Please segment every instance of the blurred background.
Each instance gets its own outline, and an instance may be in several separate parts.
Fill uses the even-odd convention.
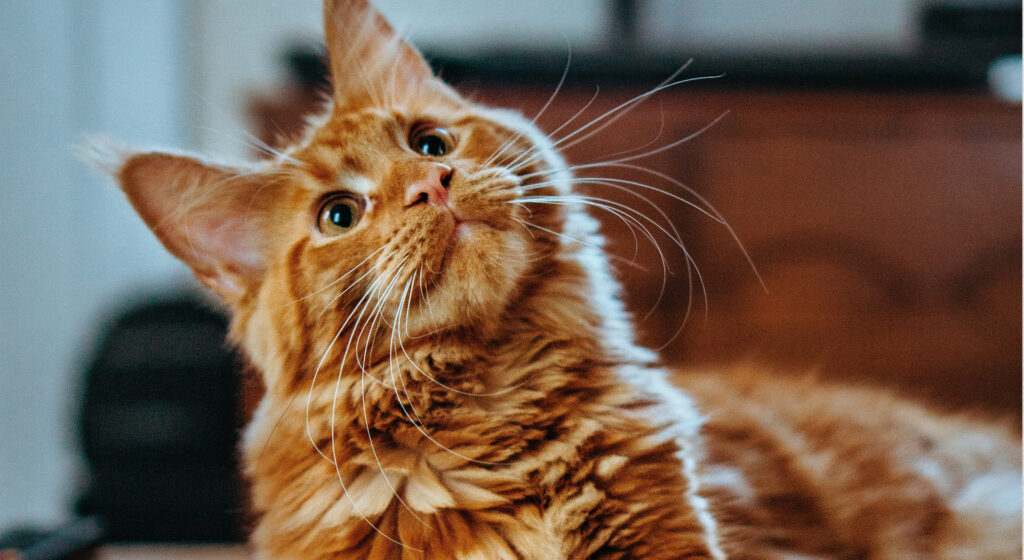
[[[644,342],[663,349],[666,362],[696,367],[751,362],[838,379],[881,383],[948,408],[1020,415],[1021,400],[1021,4],[996,0],[732,0],[521,0],[512,4],[463,0],[378,1],[379,8],[424,51],[441,74],[474,99],[536,114],[552,94],[570,58],[566,83],[538,122],[550,132],[588,108],[557,137],[656,85],[693,57],[682,77],[721,76],[661,91],[613,125],[567,151],[572,163],[603,161],[650,150],[690,135],[725,114],[712,128],[678,147],[632,162],[662,173],[610,168],[588,170],[588,175],[641,182],[695,199],[665,175],[695,190],[721,212],[756,264],[756,274],[728,228],[667,196],[646,192],[650,202],[602,185],[587,186],[587,193],[630,205],[658,220],[670,219],[700,269],[700,283],[680,250],[660,238],[670,271],[664,292],[658,253],[612,216],[601,217]],[[183,266],[168,257],[109,181],[73,158],[71,147],[98,132],[138,146],[189,149],[230,159],[259,158],[255,137],[274,145],[297,132],[302,115],[317,108],[323,77],[319,63],[320,7],[314,0],[0,0],[0,304],[0,529],[24,523],[54,524],[80,513],[121,511],[114,533],[123,540],[227,540],[238,537],[241,517],[232,450],[245,405],[236,359],[218,342],[224,321],[198,293]],[[210,532],[146,533],[164,515],[194,515],[197,496],[211,497]]]

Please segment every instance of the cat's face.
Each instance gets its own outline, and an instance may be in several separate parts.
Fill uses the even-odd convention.
[[[554,191],[543,171],[553,164],[537,156],[509,164],[535,145],[523,132],[513,129],[515,117],[485,111],[463,102],[429,107],[394,105],[389,107],[369,106],[337,111],[313,133],[308,142],[290,155],[296,162],[281,165],[290,203],[270,210],[284,231],[272,271],[288,288],[282,296],[294,301],[266,302],[275,305],[301,305],[338,326],[351,314],[380,315],[390,323],[401,309],[402,328],[412,332],[478,325],[500,315],[537,259],[551,252],[550,232],[561,229],[558,213],[545,208],[531,209],[516,201],[526,192]]]
[[[301,329],[314,347],[323,347],[344,332],[356,329],[356,343],[369,341],[377,330],[412,336],[454,329],[486,330],[493,326],[546,259],[557,253],[564,222],[564,210],[556,205],[528,205],[521,197],[565,192],[564,164],[534,126],[516,114],[474,106],[435,78],[418,53],[395,37],[388,25],[362,1],[325,2],[326,30],[334,85],[333,110],[297,144],[274,160],[248,172],[207,164],[190,157],[146,153],[129,158],[120,170],[121,184],[136,208],[170,250],[192,267],[198,277],[225,298],[237,316],[260,325],[260,340],[243,340],[257,359]]]

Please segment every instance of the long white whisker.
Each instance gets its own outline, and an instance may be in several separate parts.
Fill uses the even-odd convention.
[[[699,136],[714,126],[726,116],[729,114],[729,110],[721,114],[706,125],[694,132],[684,137],[649,151],[616,159],[588,164],[583,164],[568,166],[562,169],[556,170],[548,170],[531,173],[520,176],[520,179],[526,180],[539,175],[548,175],[556,171],[570,171],[598,167],[610,166],[629,162],[649,157],[673,148],[691,140]]]
[[[317,319],[321,318],[345,293],[359,285],[365,278],[376,271],[372,266],[370,268],[326,304],[317,316]],[[390,259],[399,252],[396,250],[389,253],[379,260],[385,262]],[[379,289],[379,285],[375,287],[377,281],[373,281],[368,289],[368,293],[373,293],[373,291]]]
[[[257,137],[245,131],[242,131],[247,139],[240,138],[229,133],[210,127],[195,125],[193,128],[213,133],[241,144],[273,156],[298,166],[306,166],[305,163],[275,149]]]
[[[373,292],[373,284],[371,287],[357,302],[338,330],[336,334],[322,355],[315,369],[314,373],[307,396],[306,411],[306,432],[308,437],[314,448],[321,456],[331,462],[334,462],[322,452],[316,444],[316,441],[311,432],[310,423],[310,416],[313,392],[321,369],[328,356],[339,338],[344,331],[346,326],[364,302],[368,302]],[[343,354],[341,365],[339,369],[339,377],[344,366],[345,356]],[[353,328],[358,324],[358,319],[356,324]]]
[[[299,302],[314,296],[326,290],[340,282],[345,278],[357,270],[375,255],[385,249],[387,245],[383,245],[371,253],[361,261],[352,267],[344,274],[340,277],[317,290],[273,309],[277,310]],[[356,283],[367,275],[365,274],[353,283]],[[337,300],[332,300],[332,303]]]
[[[662,194],[696,210],[716,222],[726,225],[722,218],[697,204],[672,192],[642,182],[610,177],[600,177],[583,176],[570,178],[569,182],[575,184],[588,184],[601,182],[607,186],[612,186],[611,183],[619,184],[618,188],[627,192],[633,192],[622,185],[637,187]],[[532,184],[523,188],[523,192],[551,186],[551,181]],[[585,164],[580,166],[572,166],[572,171],[594,167],[601,167],[597,165]]]
[[[527,228],[537,229],[565,240],[585,246],[594,248],[604,252],[610,259],[623,262],[627,266],[641,270],[646,271],[646,268],[632,260],[609,252],[599,245],[582,240],[544,227],[537,224],[516,218],[511,218],[515,221]],[[520,201],[510,201],[509,204],[520,204]]]
[[[549,107],[557,96],[563,86],[568,74],[571,63],[571,46],[567,42],[567,50],[568,50],[566,63],[561,77],[553,93],[542,107],[529,123],[533,126]],[[517,140],[522,137],[522,131],[508,139],[484,162],[483,167],[487,167],[491,165],[493,161]]]
[[[693,81],[705,79],[714,79],[721,76],[704,76],[675,81],[673,81],[693,63],[692,57],[664,79],[661,83],[648,93],[637,96],[619,105],[598,118],[594,122],[599,121],[610,115],[615,115],[596,129],[563,147],[565,149],[582,142],[612,125],[648,99],[655,93],[665,89]],[[567,140],[567,136],[561,140]],[[573,133],[581,132],[582,130]]]
[[[603,130],[627,114],[641,102],[655,94],[666,89],[694,81],[717,78],[721,76],[700,76],[666,83],[626,101],[578,128],[571,133],[555,142],[552,147],[565,149],[577,144],[589,138]],[[574,141],[566,144],[566,142],[600,122],[608,119],[593,131]],[[507,166],[515,172],[521,165],[514,162]],[[686,68],[685,64],[681,69],[676,72],[673,77]]]
[[[603,209],[623,219],[628,218],[636,223],[645,233],[659,254],[663,268],[662,287],[654,307],[662,300],[667,284],[667,261],[657,242],[651,233],[637,220],[641,218],[656,228],[669,238],[682,252],[687,263],[687,273],[690,280],[688,289],[692,291],[693,282],[691,272],[695,274],[705,300],[705,312],[708,312],[706,287],[698,266],[685,246],[680,239],[676,238],[660,224],[629,206],[618,202],[590,196],[575,195],[526,197],[516,202],[530,203],[569,204],[574,202]],[[689,316],[692,303],[692,294],[688,299],[686,314],[680,330]],[[680,333],[678,329],[666,345]],[[654,311],[652,307],[645,317]]]
[[[425,437],[440,448],[460,458],[473,463],[488,465],[504,465],[509,463],[501,462],[490,462],[472,458],[461,454],[455,451],[439,442],[424,429],[425,424],[416,411],[412,403],[412,399],[408,391],[404,378],[399,377],[404,392],[414,419],[407,414],[411,424]],[[398,343],[404,354],[409,362],[413,367],[427,378],[441,386],[458,393],[469,396],[476,396],[471,394],[448,388],[424,372],[419,367],[406,351],[400,337]],[[394,388],[396,395],[398,392],[397,383]],[[400,317],[396,314],[396,321],[400,321]],[[404,413],[406,407],[402,406]],[[408,318],[406,315],[406,326]],[[411,294],[405,294],[406,297]]]
[[[332,454],[336,459],[337,455],[335,433],[336,413],[342,376],[344,372],[345,364],[350,353],[354,341],[358,344],[358,340],[361,336],[362,330],[360,323],[365,328],[363,317],[373,298],[377,293],[381,284],[385,282],[385,276],[381,276],[374,281],[360,300],[361,304],[357,304],[352,313],[358,310],[359,313],[353,326],[344,350],[341,357],[341,361],[338,368],[338,375],[332,400],[330,421],[331,425],[331,442]],[[358,358],[358,352],[356,348],[354,357]],[[336,471],[340,467],[335,464]]]
[[[196,126],[195,128],[212,132],[265,152],[295,165],[305,168],[308,164],[275,149],[265,142],[247,130],[234,124],[233,126],[237,131],[250,141],[247,142],[230,134],[210,127]],[[198,98],[209,108],[228,121],[234,120],[207,98],[193,89],[193,94]]]
[[[366,371],[366,358],[365,353],[369,344],[369,339],[364,349],[363,362],[360,366],[360,388],[362,408],[367,437],[371,452],[382,476],[398,501],[418,520],[425,525],[426,524],[412,509],[401,496],[387,475],[374,445],[365,396],[365,380],[367,376],[374,377]],[[401,274],[401,268],[405,261],[405,259],[395,267],[395,272],[370,315],[374,317],[368,338],[376,332],[377,325],[384,308]],[[389,364],[393,365],[391,358],[394,352],[389,352]],[[400,399],[396,388],[396,397],[401,405]]]
[[[403,260],[394,267],[394,271],[391,279],[376,303],[370,314],[371,320],[364,327],[363,331],[366,332],[366,343],[363,347],[363,352],[361,356],[357,353],[357,365],[364,370],[366,369],[368,355],[372,349],[373,345],[376,341],[376,332],[381,320],[381,316],[396,282],[398,281],[401,273],[401,268],[409,258],[408,254]],[[370,377],[384,385],[384,382],[371,375]],[[362,331],[359,337],[357,337],[357,344],[362,335]]]
[[[693,189],[680,181],[666,174],[638,165],[627,163],[613,163],[608,166],[642,171],[665,180],[682,189],[693,196],[711,212],[716,220],[725,227],[747,262],[763,290],[767,293],[768,288],[748,251],[731,225],[717,209],[713,204]]]
[[[631,212],[643,218],[656,227],[669,237],[678,245],[682,247],[681,241],[676,239],[659,224],[645,215],[626,205],[605,199],[580,195],[570,195],[568,196],[547,196],[525,197],[516,202],[527,203],[544,203],[560,205],[570,205],[577,203],[602,209],[620,218],[633,231],[633,224],[640,229],[657,250],[662,261],[663,271],[667,269],[667,262],[654,236]]]
[[[710,217],[724,226],[743,255],[762,288],[767,293],[768,289],[749,253],[736,232],[714,205],[695,190],[677,179],[668,175],[649,168],[629,163],[615,162],[598,162],[594,163],[571,166],[565,169],[573,171],[584,169],[606,167],[629,169],[646,173],[664,180],[681,189],[696,199],[701,204],[707,209],[698,208],[701,212]],[[674,196],[666,191],[654,189],[669,196]],[[643,183],[636,183],[635,186],[643,186]],[[688,202],[689,205],[694,206],[693,202]]]
[[[600,87],[596,87],[594,93],[587,103],[567,120],[552,131],[545,135],[554,142],[553,136],[559,132],[564,128],[573,122],[591,106],[597,98],[600,91]],[[522,162],[525,165],[534,159],[536,154],[541,150],[541,146],[535,145],[529,148],[512,160],[518,162],[523,157],[528,158]],[[509,166],[510,162],[501,162],[501,166]]]
[[[449,391],[459,394],[472,397],[486,397],[498,395],[506,393],[520,386],[517,385],[489,393],[472,393],[459,390],[449,386],[441,382],[420,368],[416,362],[407,352],[400,336],[398,340],[399,347],[413,368],[426,378],[441,387]],[[409,310],[407,305],[406,310],[406,332],[408,332],[408,318]],[[411,292],[409,295],[411,301]]]
[[[342,475],[339,463],[336,438],[336,412],[339,389],[340,389],[340,377],[344,367],[345,356],[348,354],[348,344],[346,350],[342,357],[342,363],[339,367],[339,378],[336,384],[332,404],[330,420],[332,458],[328,459],[334,466],[337,478],[341,486],[346,497],[349,501],[353,508],[360,516],[368,524],[379,534],[400,546],[407,547],[407,546],[382,531],[363,513],[350,493]],[[352,338],[350,335],[349,344],[351,344]]]

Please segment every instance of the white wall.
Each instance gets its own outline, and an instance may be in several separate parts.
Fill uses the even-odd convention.
[[[66,516],[76,485],[74,434],[75,393],[86,350],[91,349],[103,309],[139,288],[162,284],[182,276],[181,267],[162,250],[109,181],[72,158],[72,147],[85,133],[104,132],[121,139],[183,146],[188,136],[186,52],[181,38],[186,36],[187,12],[175,0],[6,0],[0,3],[0,151],[0,527],[27,521],[51,522]]]
[[[919,0],[729,0],[647,0],[643,5],[639,26],[649,48],[660,51],[681,52],[698,49],[725,52],[761,51],[770,53],[792,51],[822,55],[863,53],[884,54],[908,54],[914,46],[915,21]]]

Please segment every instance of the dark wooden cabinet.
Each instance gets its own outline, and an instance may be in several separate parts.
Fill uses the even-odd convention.
[[[946,404],[1002,411],[1021,410],[1021,107],[984,96],[933,93],[856,93],[768,90],[722,91],[695,84],[659,93],[606,128],[565,151],[574,165],[623,159],[692,135],[727,112],[714,126],[677,147],[626,163],[652,171],[613,167],[582,169],[578,175],[644,183],[672,195],[634,186],[627,190],[595,183],[581,186],[582,192],[631,206],[661,226],[652,226],[670,273],[664,277],[658,250],[613,214],[598,210],[644,342],[662,349],[668,363],[699,367],[750,361],[783,370],[814,371],[827,378],[883,383]],[[475,84],[467,89],[473,98],[489,104],[519,108],[531,117],[547,100],[552,88],[504,84]],[[591,101],[594,89],[568,86],[537,121],[544,130],[555,130]],[[555,136],[559,137],[645,90],[621,87],[603,91],[585,113]],[[258,130],[288,130],[294,123],[268,122],[273,116],[301,112],[273,110],[274,102],[257,103]],[[687,266],[687,255],[657,228],[677,232],[699,272]],[[712,212],[698,197],[664,177],[672,177],[714,205]],[[749,264],[736,239],[745,246],[758,273]],[[716,218],[720,213],[737,237]]]

